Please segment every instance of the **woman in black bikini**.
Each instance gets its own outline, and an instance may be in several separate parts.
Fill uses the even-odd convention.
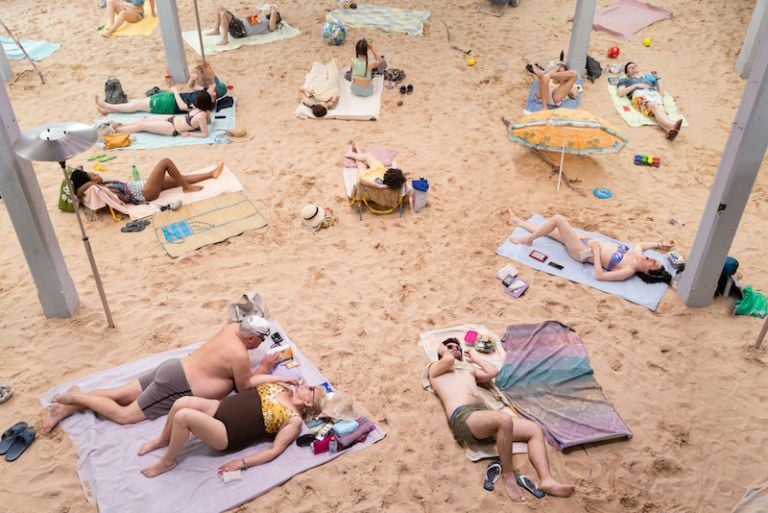
[[[650,249],[671,250],[675,245],[675,241],[641,242],[630,247],[596,239],[582,238],[563,215],[556,215],[542,225],[530,223],[516,216],[509,208],[509,225],[521,227],[531,232],[528,236],[508,238],[512,243],[529,245],[537,238],[547,236],[560,242],[565,246],[572,259],[581,262],[590,262],[594,264],[595,278],[601,281],[624,281],[636,275],[646,283],[671,283],[672,276],[659,261],[643,255],[643,251]]]
[[[111,123],[111,127],[117,133],[127,133],[146,132],[172,136],[190,136],[203,138],[208,137],[208,126],[210,122],[210,113],[213,109],[214,103],[208,91],[198,91],[193,104],[194,108],[186,114],[171,116],[152,116],[136,121],[128,123]],[[200,133],[191,133],[198,130]]]
[[[297,379],[265,374],[251,376],[250,384],[255,387],[227,397],[220,401],[194,397],[182,397],[174,403],[160,437],[143,444],[138,452],[140,456],[163,447],[168,447],[161,459],[141,471],[145,476],[150,478],[171,470],[176,466],[177,459],[190,435],[190,433],[218,451],[238,451],[252,444],[271,441],[269,447],[240,459],[232,460],[219,467],[218,472],[242,470],[268,462],[280,455],[300,434],[304,420],[320,414],[326,395],[323,386],[308,386]],[[285,384],[295,385],[289,389]]]

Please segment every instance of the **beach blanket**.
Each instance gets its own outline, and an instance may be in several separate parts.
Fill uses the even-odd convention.
[[[293,476],[341,456],[363,450],[384,437],[385,433],[378,427],[368,435],[366,440],[336,454],[324,453],[313,456],[311,448],[302,448],[293,443],[273,461],[251,468],[242,473],[242,480],[223,483],[216,473],[218,466],[226,462],[252,454],[264,447],[258,445],[233,453],[217,452],[195,439],[188,441],[174,470],[152,479],[145,478],[139,471],[161,458],[162,450],[140,457],[136,453],[142,443],[159,435],[167,417],[124,426],[95,417],[94,413],[86,412],[67,417],[60,425],[75,445],[78,457],[77,471],[88,499],[96,502],[99,513],[123,513],[128,511],[146,513],[166,513],[180,511],[187,513],[208,513],[229,510],[249,501],[288,480]],[[198,347],[199,343],[152,356],[57,386],[39,397],[43,406],[48,407],[52,398],[74,384],[85,390],[114,386],[134,379],[168,359],[183,357]],[[281,365],[276,368],[275,374],[302,378],[309,384],[318,385],[327,381],[289,338],[277,321],[271,321],[272,332],[279,332],[285,341],[293,347],[294,358],[301,364],[290,370]],[[254,363],[265,354],[259,348],[252,357]]]
[[[207,245],[221,242],[249,230],[262,228],[269,224],[253,203],[243,192],[232,192],[190,204],[185,204],[177,211],[165,210],[152,217],[152,226],[156,237],[167,254],[174,259],[183,256]]]
[[[104,186],[88,187],[82,200],[83,205],[92,210],[97,210],[106,206],[110,206],[117,211],[127,215],[133,220],[144,218],[158,213],[162,205],[170,204],[177,200],[181,200],[184,205],[207,199],[224,193],[242,191],[243,187],[235,175],[225,166],[223,171],[219,178],[206,180],[198,183],[203,189],[195,192],[183,193],[181,186],[161,191],[158,199],[149,203],[138,205],[124,203]],[[212,165],[185,174],[205,173],[211,170],[216,166]]]
[[[340,72],[339,81],[339,102],[335,108],[328,110],[327,115],[319,119],[314,116],[310,108],[300,102],[294,113],[299,119],[316,119],[367,120],[377,120],[380,116],[383,85],[383,76],[377,76],[373,78],[374,91],[371,96],[363,97],[353,95],[351,91],[351,82],[345,79],[342,72]],[[305,79],[304,87],[309,87],[315,79],[316,74],[321,72],[323,64],[315,62]]]
[[[205,35],[209,30],[203,30],[203,44],[206,55],[211,55],[236,49],[246,45],[250,46],[270,43],[281,40],[292,38],[301,34],[300,30],[291,26],[284,21],[274,31],[242,38],[228,37],[228,45],[216,45],[222,36],[218,35]],[[197,30],[182,32],[183,40],[197,53],[201,54],[198,34]]]
[[[766,482],[761,484],[751,485],[747,490],[741,500],[732,511],[732,513],[765,513],[768,509],[768,482]]]
[[[518,411],[541,426],[549,443],[560,451],[573,446],[606,440],[630,438],[632,434],[613,406],[605,397],[600,386],[596,382],[586,349],[579,336],[567,326],[555,321],[547,321],[540,324],[509,325],[502,340],[505,353],[504,363],[496,380],[496,385],[508,400],[515,404]]]
[[[618,0],[618,2],[610,6],[597,9],[593,21],[593,28],[607,32],[614,36],[629,40],[635,34],[655,22],[667,19],[672,16],[672,12],[638,0]]]
[[[437,347],[445,338],[454,337],[462,341],[468,330],[475,330],[481,338],[494,341],[494,350],[491,355],[482,355],[498,368],[502,365],[504,354],[500,341],[497,335],[481,324],[466,324],[458,326],[424,332],[420,334],[419,346],[423,349],[431,362],[437,361]],[[495,443],[464,443],[467,458],[473,461],[488,458],[498,457],[498,452]],[[515,411],[505,404],[499,390],[493,386],[477,387],[483,401],[489,408],[497,410],[505,409],[513,412]],[[513,454],[527,454],[527,443],[515,442],[513,446]],[[427,375],[428,367],[425,367],[422,377],[422,388],[434,394]]]
[[[326,20],[336,22],[348,28],[375,28],[390,32],[399,32],[408,34],[412,36],[422,36],[424,24],[430,16],[430,12],[412,9],[394,8],[363,3],[357,3],[357,9],[342,8],[340,0],[338,8],[327,14]]]
[[[115,148],[115,150],[132,150],[151,149],[178,146],[206,144],[226,144],[230,142],[224,132],[235,127],[237,98],[233,98],[235,102],[233,106],[217,112],[214,110],[211,114],[211,120],[208,137],[202,138],[189,136],[185,137],[178,136],[176,137],[143,132],[131,134],[131,145],[123,148]],[[135,113],[111,113],[106,116],[95,120],[96,125],[106,122],[128,122],[140,120],[146,117],[158,116],[145,112],[137,112]],[[100,141],[97,146],[104,147]]]
[[[608,77],[608,90],[612,101],[617,111],[628,125],[633,127],[648,126],[653,126],[657,125],[655,118],[644,115],[633,106],[630,99],[625,96],[623,97],[618,96],[617,89],[617,83],[624,75],[617,77]],[[672,121],[683,119],[683,127],[689,126],[687,120],[678,112],[676,103],[674,99],[669,93],[663,97],[665,110]]]
[[[594,269],[592,263],[583,263],[573,260],[567,252],[564,245],[548,237],[542,237],[533,242],[532,246],[514,244],[507,238],[497,250],[497,254],[524,264],[536,269],[619,296],[650,309],[655,310],[669,285],[662,283],[648,284],[636,277],[623,281],[617,282],[599,281],[594,278]],[[648,251],[644,253],[662,262],[667,270],[674,275],[674,270],[664,256],[654,251]],[[582,237],[600,239],[620,244],[621,242],[597,233],[578,230]],[[533,249],[537,249],[549,257],[546,262],[540,262],[529,256]],[[541,216],[536,214],[527,221],[540,224],[546,220]],[[519,227],[513,231],[512,236],[522,236],[530,233]],[[554,262],[563,266],[562,271],[550,266],[548,262]]]
[[[45,41],[40,41],[25,39],[20,39],[19,41],[24,49],[32,60],[36,61],[40,61],[44,59],[60,48],[60,44],[52,43]],[[9,60],[23,60],[26,58],[21,49],[12,38],[5,36],[0,36],[0,40],[2,43],[3,50]]]
[[[111,35],[116,36],[144,36],[149,35],[159,26],[159,18],[151,16],[150,11],[146,9],[144,18],[140,21],[135,23],[125,23],[116,31]]]
[[[524,113],[526,115],[531,113],[540,111],[542,108],[541,102],[536,100],[535,96],[539,88],[539,84],[538,80],[534,80],[525,104]],[[562,100],[559,106],[549,105],[548,108],[563,108],[574,109],[578,108],[581,100],[582,94],[581,88],[583,85],[581,77],[577,77],[576,83],[579,87],[579,92],[574,100],[567,96]]]

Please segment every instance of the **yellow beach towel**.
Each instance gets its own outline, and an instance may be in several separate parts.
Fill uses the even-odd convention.
[[[159,19],[155,15],[154,17],[147,11],[145,11],[145,15],[143,19],[136,23],[126,23],[121,26],[122,27],[113,33],[114,36],[145,36],[151,34],[159,24]]]

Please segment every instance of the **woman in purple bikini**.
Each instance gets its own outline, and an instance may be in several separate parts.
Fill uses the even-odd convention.
[[[601,281],[624,281],[636,275],[646,283],[671,283],[672,276],[658,260],[645,256],[642,252],[649,249],[671,250],[676,244],[673,240],[653,242],[641,242],[630,247],[624,244],[619,244],[597,239],[582,238],[564,216],[558,214],[540,225],[528,222],[518,217],[509,209],[509,225],[521,227],[531,232],[529,235],[509,238],[512,243],[529,245],[539,237],[547,236],[560,242],[565,246],[572,259],[581,262],[589,262],[594,264],[595,278]]]

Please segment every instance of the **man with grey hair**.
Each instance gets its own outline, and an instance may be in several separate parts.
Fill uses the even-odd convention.
[[[63,419],[83,409],[89,409],[119,424],[132,424],[148,419],[155,419],[168,413],[176,399],[188,395],[211,399],[222,399],[235,390],[239,392],[255,387],[251,381],[252,376],[271,373],[280,356],[276,354],[265,356],[253,374],[250,369],[249,350],[257,349],[270,333],[269,321],[261,317],[251,314],[239,324],[230,324],[221,329],[215,336],[185,357],[167,360],[151,371],[120,387],[82,392],[75,386],[54,399],[48,417],[43,425],[44,431],[49,432]]]

